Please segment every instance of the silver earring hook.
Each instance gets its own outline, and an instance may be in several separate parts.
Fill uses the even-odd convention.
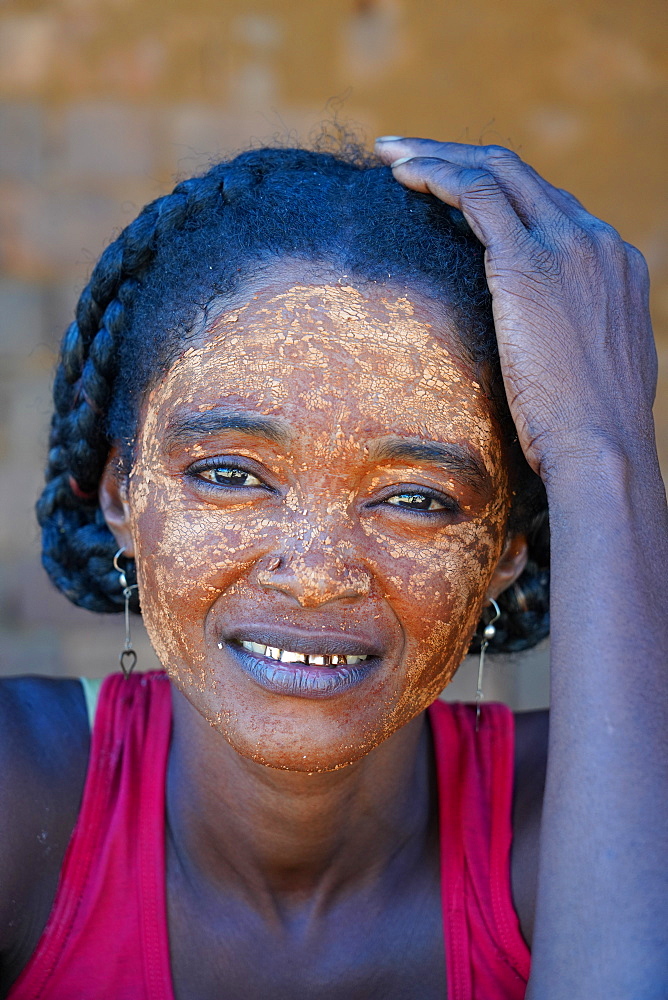
[[[483,697],[483,677],[486,651],[489,644],[496,634],[496,629],[494,623],[499,619],[501,612],[498,604],[495,599],[490,598],[490,603],[493,607],[495,613],[483,630],[483,636],[480,649],[476,696],[476,720],[475,727],[476,733],[479,729],[480,718],[481,710],[481,704]]]
[[[124,599],[125,640],[123,648],[119,656],[119,663],[125,677],[129,676],[137,663],[137,654],[132,645],[130,627],[130,610],[129,605],[133,591],[139,589],[137,584],[129,585],[125,571],[119,564],[118,560],[124,554],[125,550],[122,546],[116,553],[113,559],[113,566],[119,574],[119,581]]]

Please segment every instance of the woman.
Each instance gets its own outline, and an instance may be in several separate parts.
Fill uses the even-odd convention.
[[[374,166],[298,150],[255,150],[182,185],[143,212],[102,256],[66,336],[57,375],[48,482],[39,506],[47,570],[71,600],[95,610],[138,607],[167,674],[117,676],[104,683],[91,739],[79,682],[20,679],[3,684],[1,744],[3,782],[0,930],[5,995],[12,997],[443,998],[646,998],[666,995],[665,789],[666,509],[650,419],[656,372],[643,259],[611,230],[505,149],[384,137]],[[542,712],[516,719],[500,706],[431,706],[469,648],[522,648],[547,632],[545,502],[551,526],[552,715],[549,733]],[[129,635],[121,665],[134,665]]]

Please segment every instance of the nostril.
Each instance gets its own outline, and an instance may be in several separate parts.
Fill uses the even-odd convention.
[[[295,554],[287,561],[281,556],[271,556],[257,566],[256,581],[263,587],[291,597],[304,607],[315,607],[333,600],[354,599],[367,596],[372,588],[370,574],[358,566],[353,567],[339,557],[332,559],[325,558],[323,553],[305,553]]]

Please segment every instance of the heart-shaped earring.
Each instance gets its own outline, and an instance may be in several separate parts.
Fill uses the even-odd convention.
[[[126,678],[130,675],[137,663],[137,654],[132,645],[130,630],[130,614],[129,603],[133,591],[139,589],[137,584],[129,585],[125,571],[119,564],[118,560],[125,552],[125,548],[120,548],[115,555],[113,561],[113,566],[119,574],[119,581],[124,599],[125,637],[124,646],[119,656],[119,663]]]
[[[483,699],[483,679],[485,655],[489,642],[493,639],[496,634],[496,629],[494,623],[499,619],[501,612],[498,604],[495,599],[490,598],[490,603],[494,609],[494,615],[483,629],[483,636],[480,649],[480,654],[476,695],[476,721],[475,728],[477,733],[479,728],[481,709],[481,703]]]

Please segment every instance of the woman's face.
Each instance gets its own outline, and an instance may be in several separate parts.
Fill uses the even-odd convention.
[[[458,341],[442,308],[418,295],[408,298],[385,287],[357,288],[341,284],[299,284],[294,278],[264,286],[244,305],[219,311],[147,398],[125,508],[137,562],[143,618],[159,657],[184,696],[241,754],[274,767],[309,771],[334,769],[359,758],[428,706],[450,679],[465,654],[503,547],[510,493],[500,437],[483,392],[450,345]]]

